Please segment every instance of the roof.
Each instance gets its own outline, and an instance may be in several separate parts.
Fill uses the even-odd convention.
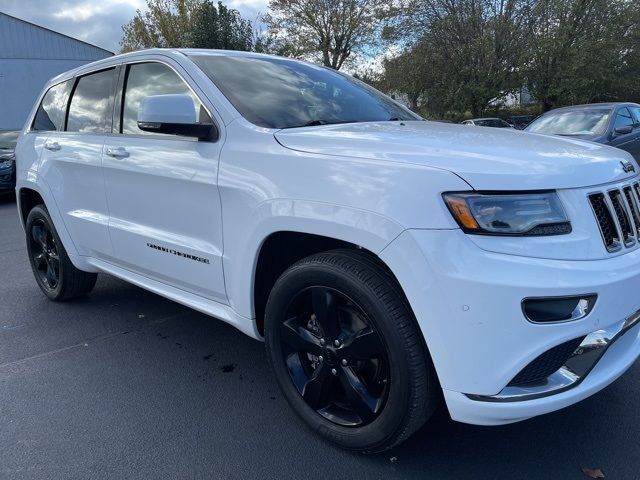
[[[0,58],[47,59],[92,60],[113,56],[113,52],[81,40],[69,36],[13,16],[0,11]]]
[[[571,106],[561,107],[551,110],[552,111],[569,110],[573,110],[593,108],[606,108],[611,109],[617,106],[632,106],[636,107],[640,105],[636,104],[632,102],[605,102],[601,103],[597,103],[576,105]]]

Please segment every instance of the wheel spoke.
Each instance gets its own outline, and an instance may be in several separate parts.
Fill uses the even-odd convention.
[[[40,270],[42,266],[43,262],[46,262],[46,255],[43,253],[37,254],[39,255],[34,256],[34,262],[37,269]]]
[[[41,247],[44,249],[46,248],[46,235],[44,231],[44,227],[41,225],[33,225],[32,230],[32,237],[35,242]]]
[[[384,351],[384,347],[378,335],[370,328],[366,328],[355,333],[345,340],[343,348],[344,353],[354,359],[364,360],[381,355]]]
[[[332,393],[333,385],[335,377],[332,374],[329,367],[325,364],[321,363],[314,373],[310,380],[305,384],[302,393],[302,395],[306,402],[313,408],[317,410],[327,405],[328,402]]]
[[[47,267],[46,271],[45,276],[47,283],[50,288],[54,288],[57,280],[53,266],[52,267],[51,262],[47,261]]]
[[[358,415],[362,421],[366,423],[370,421],[375,417],[378,405],[378,399],[370,395],[366,387],[353,370],[349,367],[345,367],[341,369],[339,377],[345,392],[349,404]]]
[[[297,324],[297,318],[293,318],[283,323],[281,329],[282,340],[288,345],[296,351],[305,352],[315,355],[319,355],[323,352],[318,338],[305,328]]]
[[[331,339],[338,339],[340,332],[340,328],[338,316],[336,296],[328,289],[321,287],[316,287],[312,289],[312,304],[313,310],[316,316],[316,320],[322,328],[324,334]]]

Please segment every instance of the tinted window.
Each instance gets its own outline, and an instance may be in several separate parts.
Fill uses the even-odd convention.
[[[604,133],[611,117],[611,110],[602,108],[584,108],[586,109],[566,110],[560,110],[547,113],[537,119],[528,126],[525,130],[529,132],[569,136],[591,136],[600,135]]]
[[[274,58],[234,56],[203,55],[191,57],[194,61],[215,84],[240,113],[248,120],[257,125],[269,128],[284,128],[335,123],[399,120],[421,120],[416,115],[362,82],[329,69],[306,63]]]
[[[630,107],[630,109],[635,118],[634,121],[635,119],[636,124],[640,124],[640,107]]]
[[[631,115],[631,114],[627,108],[623,108],[618,111],[615,121],[614,128],[615,129],[621,128],[629,126],[633,126],[635,122]]]
[[[103,133],[107,131],[107,122],[110,121],[112,110],[112,100],[115,69],[111,69],[80,77],[73,93],[70,103],[66,130],[72,132],[95,133]]]
[[[194,109],[199,122],[210,124],[211,120],[200,102],[180,76],[169,67],[159,63],[142,63],[130,65],[126,82],[123,102],[122,133],[127,134],[153,135],[157,133],[141,131],[137,125],[138,112],[142,98],[149,96],[169,94],[186,94],[191,96],[194,102]]]
[[[480,126],[499,128],[510,128],[512,127],[508,123],[503,120],[499,119],[485,119],[481,120],[477,120],[475,123]]]
[[[33,122],[32,129],[42,131],[50,131],[61,130],[63,127],[66,110],[67,99],[72,82],[68,81],[52,87],[47,91],[37,111]]]

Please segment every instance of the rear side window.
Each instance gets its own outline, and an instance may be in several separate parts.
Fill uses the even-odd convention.
[[[67,101],[72,82],[66,81],[50,88],[46,93],[37,111],[33,122],[32,129],[39,131],[54,131],[63,129],[66,110]]]
[[[71,98],[66,130],[70,132],[97,133],[104,133],[110,130],[110,124],[112,112],[115,69],[110,69],[84,76],[79,78]]]
[[[138,127],[137,122],[138,112],[142,98],[149,96],[172,94],[186,94],[192,96],[196,117],[200,123],[211,123],[211,119],[196,96],[178,74],[169,67],[160,63],[141,63],[129,65],[124,91],[122,115],[122,133],[140,135],[158,135],[157,133],[141,131]]]

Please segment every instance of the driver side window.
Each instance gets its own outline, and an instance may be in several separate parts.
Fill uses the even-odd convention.
[[[124,89],[124,94],[122,102],[122,112],[121,133],[137,135],[159,135],[157,133],[140,130],[137,124],[138,112],[142,98],[149,96],[172,94],[187,94],[193,99],[196,117],[200,123],[211,123],[211,119],[199,100],[179,75],[166,65],[159,63],[140,63],[128,65]]]

